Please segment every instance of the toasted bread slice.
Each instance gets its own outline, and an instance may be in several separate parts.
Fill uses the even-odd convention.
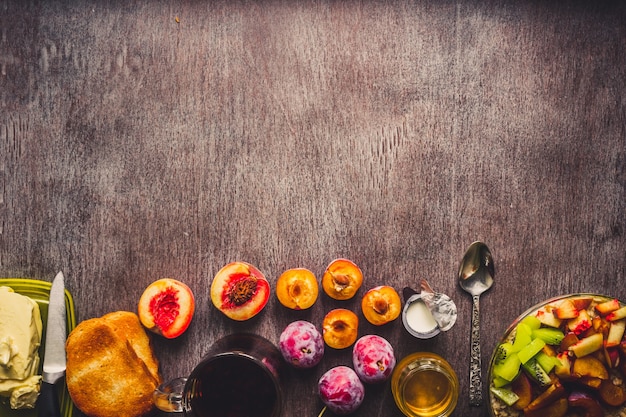
[[[126,338],[139,358],[144,362],[148,370],[159,385],[161,381],[158,361],[154,355],[148,335],[141,324],[138,316],[134,313],[126,311],[116,311],[102,316],[101,319],[105,320],[118,334],[121,338]]]
[[[152,394],[157,386],[159,378],[155,378],[146,364],[135,351],[130,339],[136,340],[137,336],[133,331],[126,338],[122,320],[96,318],[83,321],[69,335],[66,345],[67,359],[66,384],[73,402],[82,412],[91,417],[139,417],[151,410],[153,406]]]

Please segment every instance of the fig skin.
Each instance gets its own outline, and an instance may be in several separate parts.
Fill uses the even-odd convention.
[[[261,271],[249,263],[237,261],[228,264],[218,271],[213,279],[211,287],[211,299],[214,306],[229,318],[238,321],[245,321],[257,315],[265,306],[269,300],[270,288],[269,282]]]
[[[138,315],[143,326],[153,333],[161,335],[166,338],[171,339],[179,336],[186,331],[192,320],[195,309],[195,299],[192,291],[187,285],[182,282],[172,278],[162,278],[150,284],[144,291],[138,303]]]

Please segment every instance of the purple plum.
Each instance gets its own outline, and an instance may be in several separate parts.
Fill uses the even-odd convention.
[[[286,362],[297,368],[303,369],[315,367],[322,359],[324,352],[324,342],[321,334],[312,323],[301,320],[290,323],[280,335],[279,348]]]
[[[338,415],[344,415],[352,413],[360,406],[364,399],[365,391],[363,384],[353,369],[346,366],[339,366],[332,368],[322,375],[318,383],[319,395],[323,403],[327,406],[329,410]]]
[[[353,363],[355,371],[361,380],[365,383],[378,383],[386,381],[391,375],[396,363],[393,347],[386,339],[376,335],[367,335],[360,338],[355,344],[353,348]]]

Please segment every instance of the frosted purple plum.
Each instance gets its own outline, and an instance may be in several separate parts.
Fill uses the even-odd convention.
[[[353,369],[346,366],[337,366],[327,371],[320,379],[318,385],[319,391],[319,395],[323,403],[327,406],[329,410],[338,415],[344,415],[352,413],[360,406],[364,399],[365,391],[363,384]]]
[[[324,342],[321,334],[311,322],[300,320],[291,323],[285,328],[280,337],[279,346],[281,352],[286,362],[297,368],[311,368],[317,365],[322,359],[324,352]]]
[[[353,348],[353,363],[355,371],[361,380],[366,383],[378,383],[386,381],[390,376],[395,366],[396,362],[393,348],[387,340],[377,335],[367,335],[360,338],[355,344]]]

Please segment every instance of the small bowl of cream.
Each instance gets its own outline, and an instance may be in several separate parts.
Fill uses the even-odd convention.
[[[431,312],[422,298],[422,294],[414,294],[405,303],[402,314],[402,319],[404,326],[409,333],[414,336],[423,339],[431,338],[440,333],[440,329]]]
[[[442,331],[447,331],[454,325],[457,315],[456,305],[447,295],[433,292],[423,279],[422,290],[419,294],[415,292],[406,299],[402,313],[402,321],[405,328],[411,335],[421,339],[428,339],[434,337]]]

